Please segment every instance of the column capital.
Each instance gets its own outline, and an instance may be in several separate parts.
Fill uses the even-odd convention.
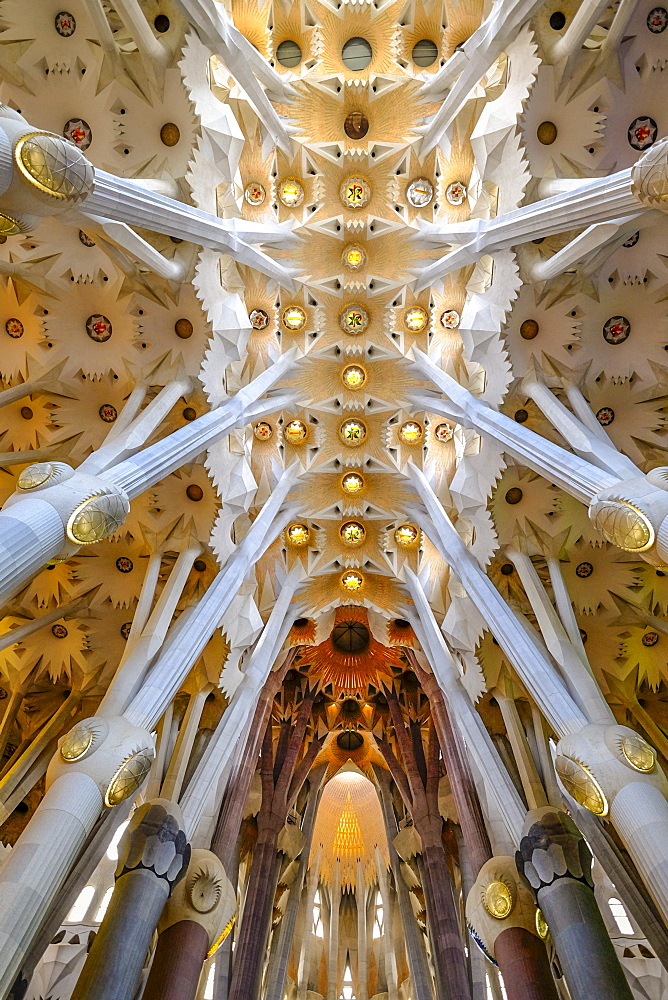
[[[83,720],[75,725],[59,742],[57,751],[50,763],[47,773],[47,788],[61,776],[76,772],[87,775],[97,784],[106,806],[113,807],[138,792],[148,775],[155,752],[153,738],[149,732],[130,724],[122,717],[105,718],[97,716]]]
[[[231,929],[236,918],[236,894],[221,861],[209,850],[193,849],[184,878],[175,886],[158,925],[159,934],[179,922],[188,921],[196,923],[203,928],[208,937],[210,956],[220,946]]]
[[[523,875],[536,893],[563,877],[582,882],[593,890],[593,881],[591,875],[592,855],[583,836],[567,813],[550,806],[532,810],[527,814],[520,846],[515,856],[516,869]]]
[[[668,139],[664,138],[655,143],[634,165],[631,169],[632,191],[643,204],[650,208],[668,212]]]
[[[607,816],[617,794],[628,785],[640,783],[652,786],[660,791],[664,797],[668,796],[668,781],[658,765],[656,752],[645,739],[632,729],[621,725],[590,724],[577,733],[563,737],[557,746],[555,769],[564,788],[580,804],[596,815],[603,817]]]
[[[495,856],[484,864],[469,892],[466,903],[466,921],[470,934],[488,957],[495,962],[495,943],[500,934],[511,928],[519,928],[527,931],[537,937],[544,938],[543,927],[532,893],[518,871],[515,859],[509,856]]]
[[[117,881],[128,873],[145,870],[166,881],[170,890],[185,877],[192,852],[183,827],[183,817],[177,804],[167,799],[155,799],[144,803],[136,809],[119,844],[118,859],[115,875]]]
[[[57,555],[58,560],[68,558],[82,545],[92,544],[105,538],[117,530],[124,521],[130,509],[129,499],[124,490],[104,477],[76,471],[66,463],[58,461],[31,464],[23,470],[18,479],[17,488],[4,504],[2,511],[12,510],[11,517],[19,516],[21,508],[17,506],[23,499],[36,497],[51,506],[62,520],[66,539],[65,544]]]

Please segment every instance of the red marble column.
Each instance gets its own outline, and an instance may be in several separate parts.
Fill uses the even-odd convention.
[[[184,920],[170,926],[160,934],[148,980],[142,996],[144,1000],[194,1000],[202,969],[209,946],[209,936],[204,927],[192,920]]]

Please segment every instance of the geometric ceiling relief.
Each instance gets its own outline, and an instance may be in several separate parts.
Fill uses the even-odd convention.
[[[651,3],[563,3],[286,0],[123,0],[54,6],[5,0],[0,15],[0,573],[0,1000],[159,1000],[602,1000],[668,996],[668,783],[668,467],[665,412],[668,389],[668,127],[665,71],[668,9]]]

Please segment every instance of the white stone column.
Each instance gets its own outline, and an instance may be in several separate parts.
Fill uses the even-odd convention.
[[[20,475],[17,490],[9,497],[0,513],[0,605],[19,584],[31,577],[50,559],[70,557],[83,544],[91,544],[112,534],[123,522],[129,510],[129,501],[198,455],[250,419],[283,407],[293,399],[290,395],[259,399],[294,367],[295,351],[290,351],[226,402],[138,453],[109,468],[101,475],[90,475],[61,462],[45,462],[27,467]]]
[[[443,635],[437,624],[427,597],[417,576],[408,569],[404,568],[407,588],[414,603],[414,611],[404,608],[404,613],[410,621],[422,647],[423,651],[444,695],[448,709],[462,734],[476,769],[484,782],[487,795],[495,803],[512,843],[519,843],[526,810],[517,792],[482,720],[459,681],[457,667]]]
[[[330,911],[329,934],[328,965],[328,985],[327,1000],[337,1000],[338,993],[339,971],[339,919],[341,891],[340,886],[340,860],[336,858],[333,865],[332,878],[330,888]]]
[[[97,717],[80,722],[61,742],[47,774],[47,792],[0,871],[0,996],[5,997],[20,969],[25,953],[42,918],[56,897],[74,862],[96,822],[104,804],[112,806],[137,793],[148,774],[153,754],[153,741],[149,733],[130,725],[123,719],[101,719]]]
[[[379,888],[383,904],[383,937],[385,972],[387,986],[388,1000],[398,1000],[397,967],[394,946],[394,939],[393,916],[391,904],[391,897],[389,883],[384,861],[378,847],[376,847],[376,864]]]
[[[420,157],[425,155],[441,143],[454,120],[465,104],[477,84],[516,36],[522,26],[542,6],[542,0],[496,0],[488,16],[466,41],[452,54],[443,67],[430,77],[420,90],[421,97],[442,102],[438,110],[426,127],[420,147]]]
[[[313,949],[314,928],[313,913],[315,896],[319,882],[320,867],[322,856],[322,845],[320,845],[315,852],[308,871],[306,892],[304,928],[300,949],[298,969],[297,1000],[306,1000],[307,995],[312,953]]]
[[[125,711],[125,717],[137,725],[153,727],[175,695],[214,632],[250,569],[295,513],[294,507],[281,510],[284,500],[296,480],[294,469],[289,469],[283,475],[243,540],[230,557],[225,566],[214,579],[207,591],[197,604],[183,612],[171,630],[155,663]],[[286,586],[286,600],[295,592]]]
[[[59,136],[34,128],[17,112],[3,105],[0,111],[0,209],[16,224],[16,233],[31,231],[43,217],[61,215],[65,223],[80,224],[78,216],[70,211],[75,208],[96,222],[109,220],[177,237],[232,256],[236,260],[292,288],[294,272],[252,245],[256,243],[284,243],[290,236],[292,223],[258,224],[234,218],[224,219],[150,190],[141,180],[124,179],[95,168],[75,146]],[[39,179],[35,176],[33,162],[36,155],[44,165]],[[127,9],[137,6],[135,0],[122,0]],[[278,120],[265,96],[268,111]]]
[[[358,964],[357,977],[358,981],[357,994],[357,1000],[368,1000],[368,968],[367,945],[367,890],[364,870],[361,860],[358,858],[356,866],[356,885],[357,921]]]
[[[625,217],[646,209],[665,208],[664,186],[668,159],[668,139],[656,143],[634,166],[604,177],[585,179],[576,187],[491,219],[477,219],[451,224],[445,230],[441,222],[420,224],[420,240],[432,244],[459,244],[457,248],[417,272],[416,290],[421,291],[456,270],[475,262],[485,255],[529,241]]]
[[[420,409],[441,414],[494,440],[511,456],[559,486],[572,496],[588,505],[589,518],[606,540],[656,566],[668,564],[668,467],[656,467],[644,476],[639,469],[627,476],[610,472],[610,452],[601,442],[602,469],[507,417],[457,383],[422,352],[414,348],[415,366],[420,375],[429,379],[445,398],[424,393],[407,395],[410,402]],[[579,429],[579,446],[595,451],[595,439],[582,420],[578,421],[571,415],[569,430]],[[622,472],[624,459],[620,457],[617,465]]]

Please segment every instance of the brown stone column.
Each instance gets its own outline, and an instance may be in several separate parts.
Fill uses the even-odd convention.
[[[143,1000],[194,1000],[204,962],[211,950],[221,943],[224,936],[231,928],[236,908],[235,892],[225,873],[222,863],[212,852],[198,849],[193,851],[185,878],[176,888],[165,908],[158,927],[159,937],[156,951],[143,995]]]
[[[535,902],[530,889],[518,874],[514,857],[495,857],[483,866],[468,896],[466,907],[467,923],[472,936],[485,953],[499,966],[509,1000],[558,1000],[558,993],[552,975],[545,945],[539,934],[539,923]]]
[[[533,933],[521,927],[513,927],[501,931],[495,942],[495,957],[501,971],[509,1000],[549,1000],[558,996],[543,941]]]

